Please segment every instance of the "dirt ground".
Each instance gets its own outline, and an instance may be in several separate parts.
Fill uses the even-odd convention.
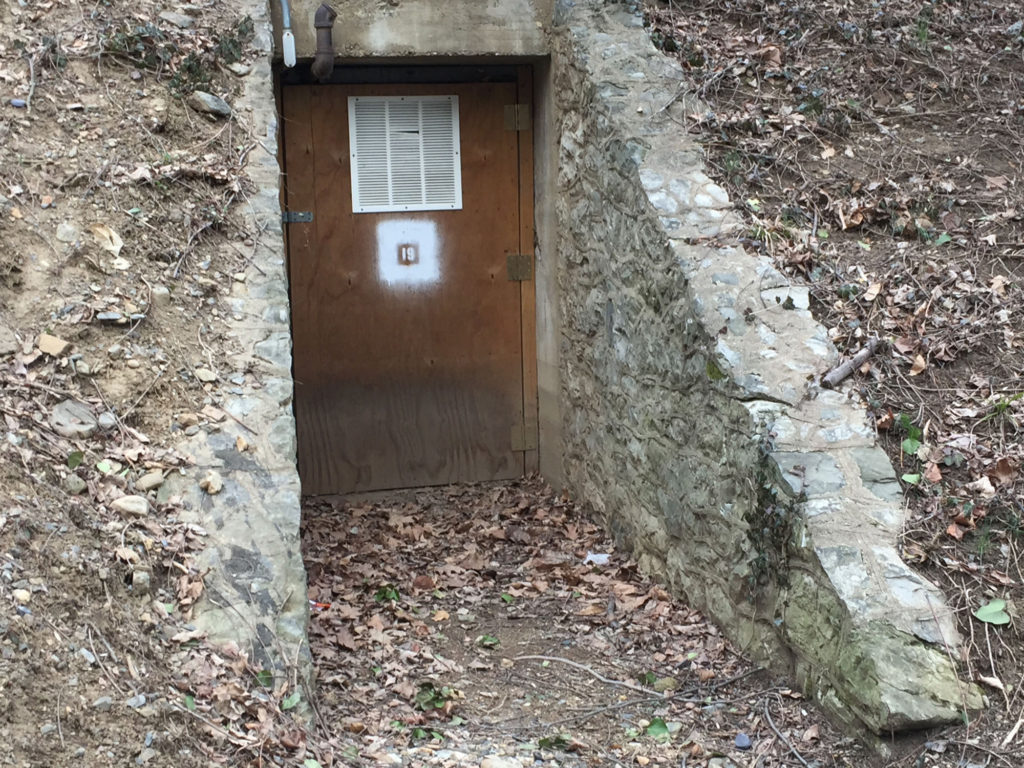
[[[229,765],[476,764],[483,755],[505,755],[508,765],[872,765],[878,761],[836,731],[783,681],[753,669],[702,617],[646,581],[577,507],[537,483],[436,490],[383,499],[309,502],[304,530],[314,605],[311,630],[320,676],[316,725],[307,729],[292,718],[300,691],[252,667],[234,648],[211,648],[189,622],[204,585],[194,559],[206,532],[179,519],[179,500],[158,494],[163,477],[192,462],[171,448],[180,432],[217,429],[224,417],[213,383],[248,381],[253,372],[228,368],[227,295],[259,237],[236,213],[251,191],[241,168],[255,144],[240,120],[212,115],[193,100],[196,90],[233,100],[247,71],[249,25],[226,3],[198,2],[168,14],[150,2],[12,2],[0,4],[0,555],[0,745],[0,766]],[[1021,4],[964,1],[938,4],[679,2],[651,7],[652,34],[669,53],[681,56],[710,107],[687,126],[707,147],[709,161],[749,217],[748,248],[763,248],[813,288],[817,313],[842,349],[852,352],[875,334],[888,342],[856,380],[875,408],[881,435],[905,476],[910,514],[903,554],[946,588],[963,621],[966,675],[986,685],[993,706],[976,722],[893,745],[898,766],[1021,765],[1021,667],[1017,607],[1021,600],[1021,297]],[[1008,625],[980,621],[972,612],[1004,598]]]
[[[211,384],[218,381],[243,382],[250,373],[225,367],[232,348],[222,321],[231,314],[224,299],[258,238],[236,213],[251,190],[241,168],[254,143],[239,123],[188,105],[199,90],[232,100],[246,71],[251,23],[231,14],[230,4],[201,3],[169,15],[151,3],[4,2],[0,7],[0,417],[0,745],[0,766],[110,765],[200,766],[312,760],[283,710],[291,695],[230,649],[211,649],[188,622],[204,582],[193,558],[206,532],[179,520],[180,501],[157,494],[164,477],[192,462],[169,448],[183,431],[212,430],[225,418]]]

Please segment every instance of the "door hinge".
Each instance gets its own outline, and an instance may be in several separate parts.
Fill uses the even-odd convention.
[[[512,426],[511,434],[511,451],[522,451],[535,450],[538,448],[539,436],[539,431],[537,423],[531,423],[521,422]]]
[[[517,103],[504,106],[504,117],[505,129],[511,131],[520,131],[529,130],[531,126],[531,108],[529,103]]]
[[[313,213],[310,211],[282,211],[282,223],[308,223],[313,221]]]
[[[533,274],[533,254],[511,253],[507,255],[507,265],[508,279],[511,281],[531,281]]]

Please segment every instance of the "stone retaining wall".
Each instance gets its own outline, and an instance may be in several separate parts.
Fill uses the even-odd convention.
[[[557,204],[565,479],[572,490],[601,514],[619,542],[632,550],[642,565],[710,615],[740,646],[764,660],[789,663],[805,687],[848,723],[879,733],[955,721],[963,708],[981,705],[976,688],[959,682],[951,660],[960,641],[950,612],[938,590],[903,564],[895,546],[902,520],[901,491],[886,455],[876,445],[863,406],[845,393],[821,390],[814,382],[837,362],[837,352],[808,310],[808,289],[792,285],[768,261],[735,245],[740,224],[725,191],[704,174],[699,148],[687,137],[686,116],[701,107],[688,97],[681,67],[652,47],[636,13],[613,2],[563,2],[556,5],[553,56],[560,146]]]
[[[199,564],[207,569],[204,598],[197,607],[195,622],[215,642],[234,642],[245,650],[258,668],[295,672],[305,679],[311,666],[306,633],[308,610],[305,575],[300,546],[300,487],[296,461],[295,425],[292,410],[291,345],[288,290],[279,199],[278,126],[271,68],[272,39],[268,5],[260,0],[240,0],[239,14],[251,16],[257,34],[253,45],[259,55],[244,79],[243,93],[231,105],[238,128],[254,146],[247,156],[246,175],[256,190],[237,205],[255,239],[235,246],[244,248],[248,268],[233,281],[226,333],[236,353],[218,362],[221,378],[209,390],[213,404],[231,415],[211,430],[199,430],[178,448],[196,459],[193,471],[186,476],[172,475],[160,490],[161,496],[178,495],[184,499],[194,521],[209,533]]]

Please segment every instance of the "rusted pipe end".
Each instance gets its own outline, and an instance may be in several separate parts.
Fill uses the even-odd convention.
[[[322,82],[330,77],[333,72],[335,53],[332,36],[333,25],[338,13],[324,2],[316,10],[314,18],[314,26],[316,30],[316,49],[313,62],[311,66],[311,73],[318,82]]]
[[[322,3],[315,12],[314,19],[314,27],[318,29],[332,27],[337,17],[337,13],[332,7],[325,3]]]

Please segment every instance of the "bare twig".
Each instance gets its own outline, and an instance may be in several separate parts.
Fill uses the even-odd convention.
[[[857,353],[853,357],[837,366],[822,378],[822,387],[833,388],[865,363],[876,350],[880,343],[880,339],[872,338],[867,342],[866,346]]]
[[[769,704],[767,699],[764,700],[764,713],[767,722],[776,735],[802,765],[806,768],[810,768],[810,765],[803,757],[790,741],[778,728],[771,717]]]
[[[34,56],[26,56],[30,74],[30,80],[29,89],[26,100],[26,111],[30,113],[32,106],[32,101],[36,85],[34,60]]]
[[[108,680],[114,688],[120,695],[124,695],[124,691],[110,672],[107,667],[103,662],[93,643],[93,630],[92,625],[87,625],[87,633],[93,656],[103,671]]]
[[[589,674],[601,682],[607,684],[626,688],[649,696],[654,693],[650,690],[629,682],[616,680],[606,677],[597,672],[590,667],[562,657],[539,655],[525,655],[515,657],[512,661],[539,660],[537,661],[558,662],[576,668]]]

